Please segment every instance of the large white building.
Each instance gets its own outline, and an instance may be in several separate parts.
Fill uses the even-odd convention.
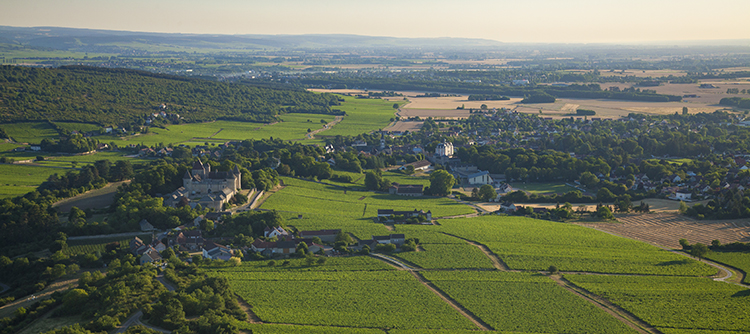
[[[454,147],[452,143],[450,142],[445,142],[438,144],[435,150],[435,156],[438,157],[452,157],[454,153]]]

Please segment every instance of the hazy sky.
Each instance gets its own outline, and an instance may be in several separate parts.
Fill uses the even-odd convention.
[[[470,0],[458,1],[436,0],[377,0],[373,1],[343,0],[123,0],[2,0],[0,7],[0,25],[19,26],[56,26],[82,28],[161,32],[233,34],[328,34],[333,33],[403,37],[462,37],[491,39],[504,42],[626,42],[731,39],[750,39],[750,0],[512,0]]]

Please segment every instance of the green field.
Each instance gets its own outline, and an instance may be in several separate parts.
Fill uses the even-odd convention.
[[[417,265],[422,268],[431,269],[462,269],[466,268],[475,269],[494,269],[493,265],[489,258],[476,247],[465,243],[461,244],[427,244],[421,241],[421,234],[411,233],[407,236],[420,238],[421,246],[425,251],[400,253],[393,255]]]
[[[23,146],[23,145],[12,143],[11,143],[0,141],[0,152],[4,152],[11,151],[16,148],[19,147]]]
[[[716,331],[730,331],[738,333],[750,333],[750,311],[747,307],[750,303],[750,290],[734,285],[714,281],[709,278],[671,277],[602,276],[586,275],[565,275],[567,279],[585,289],[601,296],[622,307],[648,323],[667,333],[701,333],[681,330],[698,329]]]
[[[290,268],[282,272],[259,271],[250,266],[248,271],[237,271],[245,266],[214,271],[209,274],[225,276],[230,280],[233,290],[252,306],[254,311],[264,322],[305,325],[369,328],[403,328],[472,329],[477,327],[422,285],[409,272],[393,270],[348,270],[342,265],[335,271],[317,269],[328,267],[327,263],[320,266]]]
[[[20,122],[18,123],[0,124],[0,128],[4,129],[9,136],[16,142],[21,143],[30,143],[39,144],[44,139],[55,139],[59,138],[59,134],[49,123],[43,122]]]
[[[334,115],[312,114],[286,114],[278,117],[283,121],[273,124],[227,121],[218,121],[206,123],[192,123],[168,126],[166,129],[151,127],[148,134],[141,134],[119,138],[110,136],[97,137],[100,141],[108,143],[113,142],[119,146],[125,146],[131,144],[142,144],[150,146],[161,144],[165,145],[170,144],[183,143],[187,144],[222,143],[227,141],[267,139],[271,137],[284,140],[304,140],[307,134],[307,129],[316,130],[324,127],[320,119],[330,122],[334,119]]]
[[[546,270],[551,264],[563,271],[583,271],[587,272],[698,276],[715,274],[716,269],[700,262],[660,249],[642,242],[611,235],[591,229],[575,225],[520,217],[501,217],[492,215],[475,218],[440,219],[441,226],[436,226],[436,230],[442,231],[485,244],[512,269],[531,270]]]
[[[346,190],[346,195],[343,188],[290,178],[283,178],[286,187],[269,197],[261,207],[263,209],[276,210],[287,213],[291,218],[301,214],[304,219],[291,219],[287,223],[301,229],[317,229],[340,228],[347,232],[352,232],[359,238],[369,239],[373,233],[382,234],[387,234],[388,230],[380,223],[376,223],[371,219],[377,216],[377,209],[414,210],[432,211],[433,217],[448,216],[475,212],[472,208],[446,198],[412,197],[407,197],[363,191]]]
[[[395,102],[378,99],[357,99],[353,97],[342,96],[346,102],[339,106],[333,108],[345,111],[347,115],[340,123],[329,130],[322,132],[317,136],[330,137],[338,135],[347,136],[356,136],[360,134],[375,131],[384,128],[390,123],[390,119],[394,117],[395,109],[391,108]]]
[[[750,275],[750,253],[746,252],[709,252],[705,257],[709,259],[741,270],[746,274],[744,278],[743,283],[750,284],[750,277],[747,275]]]
[[[566,193],[577,189],[566,185],[562,183],[532,183],[514,182],[510,184],[514,190],[522,190],[531,193],[541,194],[548,193]]]
[[[98,252],[105,253],[106,245],[113,242],[119,242],[121,247],[127,248],[133,237],[124,238],[122,237],[118,237],[114,238],[101,238],[81,240],[71,240],[67,242],[69,247],[65,254],[72,256]],[[146,243],[151,243],[151,234],[146,233],[138,237]]]
[[[42,183],[48,179],[50,175],[57,173],[66,173],[69,169],[27,166],[21,165],[0,164],[0,198],[14,197],[20,195],[33,191]]]
[[[73,122],[54,122],[54,124],[64,130],[66,134],[75,131],[86,133],[85,132],[93,131],[102,130],[101,126],[94,124],[83,123]]]
[[[150,161],[149,159],[137,158],[129,158],[124,156],[122,152],[110,151],[102,151],[94,154],[82,155],[62,155],[46,156],[44,161],[34,162],[37,164],[45,166],[70,167],[74,165],[78,168],[88,165],[100,160],[108,160],[113,164],[120,160],[126,160],[134,164],[146,163]]]
[[[637,333],[635,331],[583,299],[569,292],[544,275],[529,273],[518,273],[475,271],[464,272],[454,271],[429,271],[423,273],[426,278],[473,313],[497,330],[504,331],[516,331],[542,333]]]

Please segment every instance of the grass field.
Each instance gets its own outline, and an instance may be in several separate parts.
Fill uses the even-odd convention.
[[[0,164],[0,198],[12,197],[24,194],[32,191],[42,183],[47,180],[50,175],[57,173],[64,173],[70,170],[56,168],[40,167],[18,165]]]
[[[424,276],[470,311],[499,331],[515,331],[542,333],[637,333],[598,308],[565,290],[544,275],[527,273],[431,271],[424,272]]]
[[[59,133],[48,123],[44,122],[21,122],[19,123],[0,124],[0,128],[5,130],[7,134],[17,142],[22,143],[30,143],[39,144],[44,139],[56,139],[59,137]]]
[[[146,163],[150,161],[149,159],[137,158],[129,158],[124,156],[122,152],[110,151],[103,151],[93,154],[73,156],[67,155],[62,155],[46,156],[44,161],[34,162],[37,164],[45,166],[70,167],[75,166],[79,168],[88,164],[92,164],[96,161],[103,160],[108,160],[113,164],[120,160],[127,160],[134,164]]]
[[[101,141],[108,143],[113,142],[120,147],[131,144],[142,144],[151,146],[157,144],[182,143],[188,144],[221,143],[233,140],[252,140],[263,139],[272,137],[284,140],[303,140],[307,134],[307,129],[315,130],[323,128],[322,120],[329,122],[335,119],[333,115],[315,114],[288,114],[278,117],[282,121],[274,124],[227,121],[218,121],[207,123],[193,123],[169,126],[165,129],[159,128],[150,128],[149,133],[120,138],[110,137],[102,137]],[[326,134],[326,130],[320,134]]]
[[[347,190],[338,187],[290,178],[284,178],[285,188],[270,196],[262,205],[262,209],[276,210],[287,213],[291,218],[301,213],[304,219],[290,219],[287,223],[301,229],[311,229],[340,228],[347,232],[352,232],[359,238],[369,239],[373,233],[387,233],[388,231],[382,224],[373,222],[372,218],[377,216],[377,209],[416,210],[432,211],[433,217],[447,216],[471,213],[475,211],[470,207],[445,198],[413,197],[407,197],[363,191]]]
[[[563,183],[531,183],[515,182],[510,184],[514,190],[522,190],[531,193],[541,194],[548,193],[566,193],[570,191],[576,190],[575,188],[568,186]]]
[[[716,273],[716,269],[699,262],[658,248],[639,241],[623,238],[575,225],[518,217],[483,216],[476,218],[440,219],[441,226],[437,226],[436,230],[447,232],[471,240],[483,243],[501,258],[511,269],[532,270],[545,270],[553,264],[563,271],[583,271],[587,272],[690,276],[711,275]]]
[[[745,275],[743,283],[750,284],[750,277],[747,275],[750,275],[750,252],[709,252],[706,256],[708,259],[724,264],[728,265],[743,271]]]
[[[384,128],[390,123],[390,119],[394,117],[395,109],[391,108],[395,102],[378,99],[359,99],[345,96],[346,102],[339,106],[333,108],[345,111],[347,115],[340,123],[329,130],[322,132],[317,136],[327,137],[339,135],[346,136],[346,135],[355,136],[362,133],[366,133]]]
[[[122,247],[128,247],[130,241],[134,237],[128,237],[126,238],[120,237],[114,238],[101,238],[81,240],[71,240],[67,242],[69,247],[65,254],[72,256],[98,252],[105,253],[106,245],[113,242],[119,242]],[[151,234],[146,233],[138,237],[146,243],[151,243]]]
[[[409,197],[364,191],[345,190],[337,187],[296,179],[284,178],[286,187],[268,200],[266,205],[282,200],[286,197],[293,197],[293,200],[287,199],[288,203],[280,204],[278,210],[285,208],[296,208],[288,211],[331,213],[359,218],[364,217],[371,218],[377,216],[377,209],[416,210],[432,211],[433,217],[439,217],[473,213],[474,209],[446,198],[436,197]],[[317,206],[316,203],[321,203],[329,208]]]
[[[750,289],[715,281],[707,278],[673,277],[600,276],[586,275],[564,275],[568,280],[617,304],[653,326],[666,329],[668,333],[682,332],[677,330],[699,329],[717,331],[735,331],[739,333],[747,333],[750,328],[750,311],[746,308],[750,300]]]
[[[96,124],[83,123],[75,122],[54,122],[54,124],[63,129],[67,133],[74,131],[83,132],[96,131],[102,129],[102,127]]]
[[[423,242],[420,234],[414,233],[409,233],[409,237],[414,236],[419,238],[424,251],[399,253],[394,255],[395,256],[427,269],[477,269],[494,269],[493,265],[489,258],[486,256],[476,247],[465,243],[461,244],[428,244]]]
[[[370,265],[365,264],[365,270],[355,270],[364,263],[357,257],[339,259],[336,271],[325,269],[329,263],[319,266],[299,266],[295,263],[282,271],[262,271],[255,267],[247,267],[248,271],[241,271],[245,266],[216,270],[209,274],[228,277],[234,291],[252,306],[254,311],[264,322],[305,325],[335,326],[365,328],[403,328],[474,329],[474,325],[422,285],[409,272],[393,270],[370,270]],[[353,268],[345,268],[348,261],[354,262]]]

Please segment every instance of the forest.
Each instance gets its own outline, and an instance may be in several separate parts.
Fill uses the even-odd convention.
[[[162,111],[177,115],[170,117],[175,122],[202,122],[220,119],[255,122],[275,122],[277,114],[294,113],[344,114],[331,108],[339,103],[338,98],[329,94],[315,94],[299,90],[267,88],[158,74],[134,70],[73,66],[45,69],[11,66],[0,66],[0,123],[19,121],[70,121],[94,123],[104,126],[134,123],[143,125],[150,114]]]

